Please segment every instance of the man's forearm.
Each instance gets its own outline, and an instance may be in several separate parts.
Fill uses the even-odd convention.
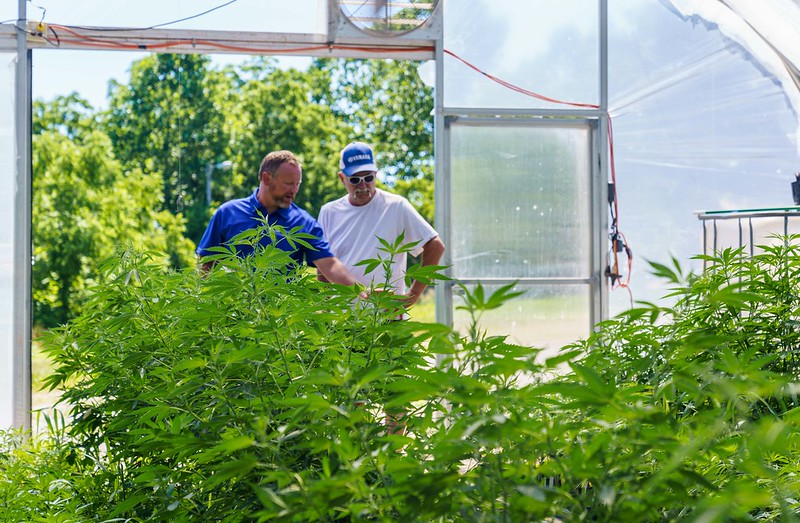
[[[445,245],[438,236],[427,242],[423,248],[421,266],[437,265],[441,259],[445,249]],[[408,305],[415,303],[428,285],[415,279],[412,283],[406,296]]]
[[[339,259],[334,257],[320,259],[315,261],[315,265],[318,270],[320,280],[343,285],[351,286],[358,283],[356,279]]]

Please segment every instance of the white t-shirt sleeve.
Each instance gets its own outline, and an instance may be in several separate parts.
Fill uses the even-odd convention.
[[[326,232],[327,228],[330,224],[328,222],[328,218],[329,214],[326,209],[327,205],[326,203],[320,210],[318,218],[318,222],[322,228],[323,234],[326,240],[330,243],[330,238],[328,238]]]
[[[422,252],[425,244],[438,235],[438,233],[432,227],[407,200],[403,199],[402,204],[402,208],[404,217],[403,221],[405,226],[405,242],[419,242],[411,252],[414,257],[419,256]]]

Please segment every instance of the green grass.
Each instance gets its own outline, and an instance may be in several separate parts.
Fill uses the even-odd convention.
[[[41,389],[43,379],[51,374],[53,369],[52,361],[43,353],[40,340],[40,336],[44,333],[39,329],[34,329],[31,350],[31,361],[32,383],[32,387],[34,391]]]
[[[31,351],[31,404],[33,412],[32,417],[32,424],[35,431],[47,430],[47,423],[43,416],[53,417],[54,413],[53,407],[61,395],[62,389],[48,390],[44,388],[45,381],[53,372],[53,363],[44,351],[41,338],[46,332],[40,329],[34,329]],[[65,409],[59,408],[62,413],[66,417]]]
[[[433,289],[427,288],[420,298],[408,312],[410,319],[420,322],[429,323],[433,323],[436,321],[435,310],[435,294]]]

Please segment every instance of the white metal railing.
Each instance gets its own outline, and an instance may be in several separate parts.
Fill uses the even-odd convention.
[[[788,236],[792,234],[800,234],[800,206],[791,207],[718,211],[701,211],[697,212],[698,219],[703,223],[703,255],[712,255],[727,248],[743,248],[751,256],[760,251],[759,246],[774,244],[778,240],[776,236]]]

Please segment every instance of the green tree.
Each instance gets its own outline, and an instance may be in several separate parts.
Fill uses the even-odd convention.
[[[339,194],[338,167],[338,152],[346,143],[346,137],[352,133],[349,121],[341,118],[329,105],[313,101],[311,96],[312,80],[310,73],[293,69],[284,70],[276,67],[272,61],[259,58],[242,67],[236,74],[237,88],[229,94],[226,104],[229,113],[238,116],[225,122],[229,127],[228,133],[235,138],[231,145],[233,161],[243,175],[243,187],[236,187],[237,196],[244,196],[257,185],[258,167],[264,155],[272,150],[287,149],[297,153],[303,163],[303,180],[296,203],[316,216],[322,204]]]
[[[62,323],[73,314],[73,297],[81,295],[93,261],[112,252],[115,240],[150,240],[143,245],[162,245],[174,267],[192,263],[191,246],[180,237],[185,217],[185,236],[197,243],[215,206],[228,199],[247,195],[256,185],[259,162],[269,150],[292,149],[303,159],[304,177],[297,203],[316,216],[321,205],[343,193],[337,178],[339,150],[352,138],[373,142],[391,187],[409,198],[430,222],[433,218],[432,183],[432,93],[416,76],[416,63],[381,60],[318,60],[306,71],[278,69],[272,59],[257,58],[243,66],[214,70],[205,55],[152,55],[133,63],[129,84],[110,83],[110,109],[100,116],[76,94],[34,104],[35,162],[35,288],[38,316],[46,324]],[[215,172],[211,206],[206,203],[206,168],[222,160],[232,160],[234,169]],[[128,212],[114,215],[113,205]],[[115,202],[102,199],[117,192]]]
[[[192,262],[191,243],[184,238],[183,218],[161,211],[160,175],[144,175],[140,169],[124,172],[114,155],[110,139],[103,133],[93,128],[94,118],[87,103],[74,95],[55,99],[52,103],[36,102],[33,127],[36,132],[33,139],[33,281],[34,319],[37,324],[48,327],[63,323],[80,311],[80,303],[92,279],[93,269],[100,260],[112,255],[120,245],[132,245],[168,253],[172,264],[185,265]],[[63,110],[66,117],[62,122],[52,116]]]
[[[217,89],[229,90],[228,77],[210,69],[210,57],[199,55],[156,54],[135,62],[131,69],[131,79],[127,85],[112,81],[110,88],[110,108],[106,121],[106,129],[113,142],[115,153],[126,169],[139,168],[144,171],[160,173],[163,177],[163,208],[175,214],[183,213],[187,220],[187,236],[196,243],[202,234],[210,214],[206,199],[205,173],[207,166],[227,158],[229,137],[224,133],[226,116],[218,103]]]
[[[34,135],[41,134],[47,130],[57,132],[73,139],[79,139],[97,126],[98,118],[93,108],[89,102],[79,96],[75,91],[66,96],[58,96],[48,102],[41,100],[34,100],[32,107],[32,130]]]
[[[433,89],[424,84],[417,73],[418,62],[389,60],[316,59],[310,69],[314,79],[313,97],[316,101],[329,105],[342,122],[349,122],[353,130],[347,140],[361,140],[372,144],[383,172],[387,175],[387,184],[395,191],[409,198],[429,222],[433,223]]]

